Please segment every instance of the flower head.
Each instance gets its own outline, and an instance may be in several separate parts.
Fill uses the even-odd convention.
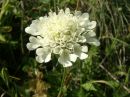
[[[31,25],[25,28],[25,32],[32,35],[29,39],[29,41],[31,42],[27,43],[27,48],[30,50],[35,50],[36,48],[36,59],[39,63],[48,62],[51,60],[51,55],[54,54],[58,55],[58,61],[65,67],[67,67],[72,66],[72,62],[75,62],[77,58],[80,58],[82,60],[87,58],[89,56],[87,55],[88,49],[86,43],[92,44],[98,46],[100,45],[100,42],[95,38],[96,34],[95,35],[94,29],[96,26],[96,21],[90,21],[89,18],[89,14],[87,13],[83,13],[83,14],[79,11],[75,11],[75,13],[73,14],[71,13],[69,8],[66,8],[65,11],[61,9],[56,15],[56,13],[51,11],[48,16],[41,17],[38,19],[32,21]]]

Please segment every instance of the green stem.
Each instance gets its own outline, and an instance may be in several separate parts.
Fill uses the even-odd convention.
[[[23,1],[21,0],[20,5],[21,3],[21,32],[20,36],[21,44],[21,50],[22,54],[24,54],[23,43],[23,35],[24,29],[23,24],[24,12],[24,8]]]
[[[66,73],[66,68],[64,68],[63,76],[62,77],[61,86],[57,97],[61,97],[62,96],[62,92],[63,90],[64,84],[66,77],[67,71]]]
[[[77,0],[76,9],[77,11],[79,8],[79,6],[80,0]]]

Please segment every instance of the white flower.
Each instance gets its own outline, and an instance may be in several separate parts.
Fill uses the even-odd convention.
[[[58,60],[64,67],[67,67],[72,66],[72,62],[75,62],[77,58],[80,58],[82,60],[87,58],[89,56],[87,55],[88,49],[86,43],[92,44],[98,46],[100,45],[100,42],[95,38],[96,34],[95,35],[94,29],[96,26],[96,21],[90,21],[89,18],[89,14],[87,13],[83,13],[82,15],[80,11],[75,11],[75,13],[74,14],[70,13],[70,9],[68,8],[66,8],[64,12],[61,8],[61,11],[60,9],[57,15],[56,13],[51,11],[48,16],[40,17],[39,19],[35,20],[32,21],[31,25],[26,28],[25,27],[25,32],[32,35],[29,39],[29,41],[31,42],[27,43],[27,48],[30,50],[35,50],[36,48],[36,55],[37,53],[36,59],[39,63],[48,62],[51,60],[51,55],[54,54],[59,55]]]

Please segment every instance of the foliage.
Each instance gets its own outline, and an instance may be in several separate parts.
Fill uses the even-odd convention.
[[[62,97],[130,97],[130,61],[130,0],[1,0],[0,3],[0,93],[1,97]],[[35,60],[35,52],[30,52],[26,49],[26,45],[29,36],[25,33],[24,28],[30,24],[32,20],[42,16],[46,15],[50,9],[55,11],[59,8],[65,8],[69,7],[73,12],[75,9],[90,13],[90,18],[97,21],[97,26],[96,33],[101,43],[100,47],[89,46],[89,58],[82,62],[78,60],[73,66],[65,70],[61,65],[59,65],[55,59],[48,63],[44,64],[38,64]],[[67,76],[63,76],[64,73]]]

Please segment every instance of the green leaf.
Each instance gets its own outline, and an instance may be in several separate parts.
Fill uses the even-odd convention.
[[[120,86],[119,85],[118,83],[114,81],[110,81],[100,80],[94,80],[92,81],[87,82],[81,86],[83,87],[83,88],[88,91],[97,91],[97,90],[94,85],[96,82],[96,84],[101,83],[99,84],[104,84],[114,89]]]
[[[95,80],[97,81],[93,81],[93,83],[98,83],[105,84],[110,87],[113,88],[117,87],[118,86],[119,86],[117,82],[113,81],[109,81],[101,80]]]
[[[43,3],[48,4],[50,3],[50,0],[38,0]]]
[[[8,87],[9,85],[9,76],[7,70],[7,68],[2,68],[1,72],[0,70],[0,75],[3,80],[6,84]]]
[[[5,42],[6,40],[4,36],[0,34],[0,42]]]
[[[93,84],[92,82],[88,82],[82,85],[82,86],[85,90],[90,91],[97,91],[97,90]]]
[[[4,27],[0,27],[0,32],[11,32],[12,30],[12,26],[2,26]]]
[[[107,82],[107,86],[108,85],[114,89],[115,88],[119,87],[119,83],[118,83],[114,81],[105,81]]]

